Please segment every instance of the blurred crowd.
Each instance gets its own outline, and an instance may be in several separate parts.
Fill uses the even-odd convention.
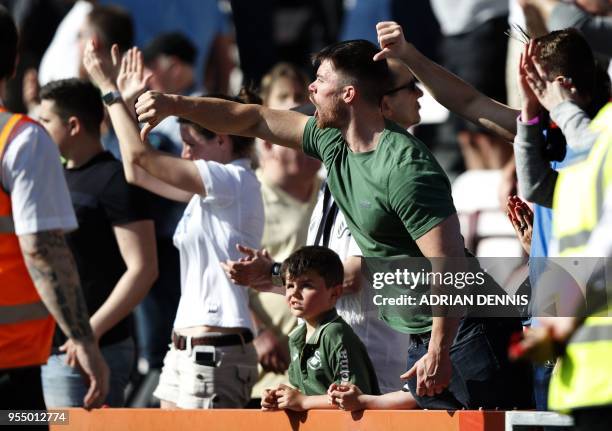
[[[21,216],[33,219],[31,229],[16,222],[13,232],[18,237],[52,229],[63,230],[79,276],[91,332],[110,371],[110,388],[102,403],[114,407],[253,408],[305,410],[309,408],[532,408],[573,412],[585,429],[594,429],[592,411],[609,415],[612,402],[609,389],[579,387],[575,382],[601,375],[606,387],[612,387],[610,368],[584,355],[584,340],[593,341],[591,327],[600,328],[596,357],[612,353],[606,302],[564,312],[573,319],[547,319],[535,314],[507,323],[458,323],[456,345],[473,345],[464,356],[450,354],[457,381],[431,358],[437,323],[395,322],[373,303],[374,292],[363,275],[368,257],[452,255],[450,243],[471,257],[516,257],[500,285],[514,283],[532,296],[547,272],[545,257],[611,257],[612,159],[610,132],[612,2],[605,0],[438,0],[411,2],[396,0],[180,0],[169,2],[154,0],[0,0],[13,17],[19,36],[14,74],[4,76],[3,112],[23,113],[41,124],[57,147],[74,214],[46,227],[34,210],[19,209]],[[319,143],[351,142],[342,122],[354,114],[332,109],[325,100],[352,100],[350,95],[328,90],[334,72],[356,69],[346,85],[368,81],[369,68],[359,63],[371,45],[353,48],[356,67],[342,53],[343,40],[368,41],[379,50],[375,63],[387,63],[390,80],[377,99],[381,116],[416,142],[420,168],[406,167],[410,184],[391,175],[384,186],[364,173],[390,170],[378,159],[357,174],[348,174]],[[60,325],[53,335],[51,355],[40,374],[46,407],[82,406],[91,392],[74,366],[85,361],[78,334],[45,303]],[[57,185],[32,198],[32,207],[62,207],[66,197]],[[350,190],[373,189],[378,203],[389,197],[389,205],[345,199]],[[392,212],[407,228],[406,253],[401,252],[403,236],[379,214]],[[25,192],[3,171],[3,185],[16,215],[15,195]],[[342,137],[312,131],[302,114],[313,116],[320,130],[341,129]],[[513,359],[534,359],[534,366],[508,359],[508,346],[524,326],[526,336],[509,350]],[[590,374],[571,361],[577,358],[607,369]],[[42,165],[34,183],[55,181]],[[293,145],[292,128],[305,136],[301,147]],[[486,352],[472,341],[488,333]],[[554,380],[549,387],[554,368],[573,377]],[[377,89],[358,94],[364,107]],[[7,361],[0,371],[32,364]],[[492,396],[488,389],[502,385],[505,396]],[[499,370],[492,371],[483,356],[491,355]],[[345,174],[351,176],[350,187],[337,182]],[[443,225],[439,240],[428,234]],[[17,173],[19,154],[10,158]],[[57,154],[45,149],[44,157],[50,160]],[[456,227],[446,224],[457,213]]]

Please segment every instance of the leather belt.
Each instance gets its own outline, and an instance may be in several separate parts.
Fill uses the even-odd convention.
[[[188,343],[188,339],[190,338],[191,342],[191,346],[201,346],[205,345],[218,347],[248,344],[253,340],[253,335],[250,330],[246,330],[240,333],[216,335],[214,336],[188,337],[176,334],[173,330],[172,335],[172,342],[175,348],[179,350],[186,350]]]

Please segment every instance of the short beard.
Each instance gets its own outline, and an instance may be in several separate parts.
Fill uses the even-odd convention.
[[[323,116],[319,110],[316,118],[317,126],[322,129],[325,128],[336,128],[340,129],[344,127],[348,122],[349,117],[348,108],[336,98],[335,102],[325,115]]]

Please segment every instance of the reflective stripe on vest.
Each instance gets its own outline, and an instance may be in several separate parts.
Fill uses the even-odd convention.
[[[42,301],[33,303],[5,306],[0,306],[0,324],[11,324],[31,320],[35,320],[47,317],[49,313],[46,307]]]
[[[14,223],[12,217],[13,216],[0,216],[0,233],[14,233],[15,231]]]
[[[549,409],[567,412],[577,408],[588,407],[593,407],[612,404],[612,368],[609,364],[609,359],[612,354],[612,317],[589,317],[571,338],[564,355],[558,362],[551,379],[549,390]]]
[[[612,131],[609,126],[602,129],[602,124],[612,124],[612,104],[608,103],[605,107],[592,122],[592,128],[600,133],[587,158],[583,161],[563,169],[559,172],[553,202],[554,215],[553,220],[553,233],[558,242],[559,256],[582,256],[592,232],[601,218],[603,210],[603,202],[606,192],[612,181]]]

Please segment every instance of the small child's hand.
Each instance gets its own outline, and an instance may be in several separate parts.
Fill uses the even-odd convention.
[[[262,395],[261,407],[262,411],[269,411],[278,410],[278,396],[275,389],[265,389]]]
[[[365,408],[361,401],[360,396],[363,395],[362,391],[355,385],[351,383],[343,383],[339,385],[333,383],[328,390],[328,397],[331,401],[331,404],[336,406],[342,410],[351,411],[361,410]]]
[[[305,396],[298,390],[285,385],[280,385],[276,391],[277,399],[277,405],[279,409],[283,409],[297,411],[304,411],[303,402]]]

